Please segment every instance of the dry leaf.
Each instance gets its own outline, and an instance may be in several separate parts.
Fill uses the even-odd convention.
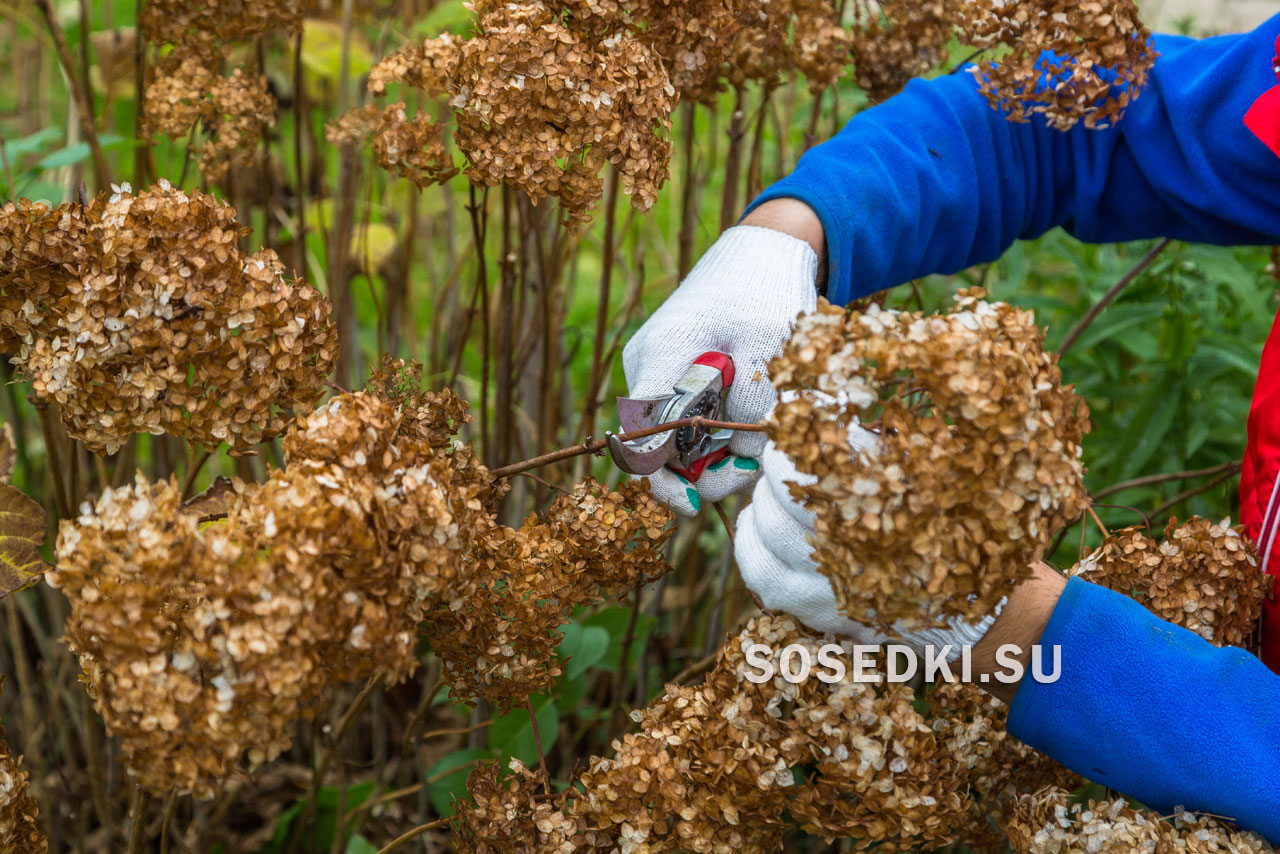
[[[45,571],[50,568],[41,555],[40,549],[47,534],[47,523],[44,508],[17,488],[4,483],[0,488],[0,597],[37,583]]]

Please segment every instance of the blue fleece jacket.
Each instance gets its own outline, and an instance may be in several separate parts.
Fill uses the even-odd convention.
[[[1150,85],[1113,129],[1058,132],[1037,121],[1014,125],[988,107],[968,73],[909,84],[901,94],[853,119],[838,136],[806,153],[795,170],[752,203],[788,196],[806,201],[821,217],[829,246],[828,298],[839,303],[927,274],[951,272],[999,257],[1015,239],[1034,237],[1057,225],[1085,241],[1104,242],[1163,236],[1215,244],[1280,243],[1280,160],[1243,125],[1242,118],[1255,99],[1278,82],[1271,63],[1280,22],[1277,16],[1249,34],[1199,40],[1161,35]],[[1074,579],[1057,606],[1042,642],[1062,647],[1062,676],[1052,685],[1024,680],[1011,709],[1008,731],[1076,771],[1165,812],[1177,805],[1226,816],[1280,844],[1280,678],[1241,650],[1219,649],[1162,620],[1120,594]]]

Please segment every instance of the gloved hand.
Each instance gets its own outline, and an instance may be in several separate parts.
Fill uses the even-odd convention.
[[[961,647],[975,645],[995,621],[995,613],[972,625],[957,619],[948,621],[948,627],[897,633],[891,638],[838,612],[829,579],[820,573],[813,558],[814,514],[792,498],[787,484],[811,485],[817,479],[799,472],[789,458],[768,441],[761,459],[763,476],[756,484],[751,503],[739,514],[736,528],[735,555],[743,580],[759,597],[765,608],[790,613],[815,630],[851,636],[856,643],[879,644],[892,640],[920,650],[925,646],[953,646],[948,661],[961,657]],[[876,454],[877,435],[855,424],[849,430],[850,445],[859,453]]]
[[[799,314],[815,310],[818,257],[808,243],[783,232],[755,226],[737,226],[726,230],[669,298],[629,341],[621,354],[630,397],[670,395],[673,386],[699,355],[710,350],[728,354],[734,361],[735,377],[728,394],[723,420],[761,422],[777,398],[767,375],[767,362],[779,353]],[[759,478],[758,458],[766,441],[764,434],[738,431],[729,444],[730,457],[705,471],[695,484],[665,468],[648,476],[653,494],[683,516],[697,515],[703,501],[718,501],[735,492],[744,491]]]

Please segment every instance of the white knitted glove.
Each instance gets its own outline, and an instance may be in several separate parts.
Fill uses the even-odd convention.
[[[780,231],[752,226],[736,226],[725,231],[680,285],[628,342],[621,357],[631,397],[670,395],[674,385],[698,356],[707,351],[726,352],[734,361],[735,373],[722,419],[743,422],[761,422],[777,398],[767,375],[767,362],[779,353],[799,314],[815,310],[818,257],[808,243]],[[707,469],[694,485],[665,468],[649,476],[653,494],[683,516],[697,515],[704,500],[714,502],[750,487],[759,477],[758,458],[766,441],[764,434],[738,431],[728,445],[731,457]]]
[[[857,643],[880,644],[891,639],[838,613],[829,580],[819,572],[813,558],[814,515],[791,497],[787,483],[812,484],[817,478],[798,472],[791,460],[769,441],[761,457],[763,476],[756,485],[751,503],[738,515],[734,553],[745,584],[758,594],[765,608],[790,613],[815,630],[851,636]],[[994,614],[972,625],[957,619],[949,620],[947,628],[898,633],[894,639],[920,651],[927,645],[939,650],[948,643],[953,647],[946,660],[953,661],[961,656],[961,647],[975,645],[995,621]],[[875,453],[877,435],[855,425],[850,428],[850,443],[857,452]]]

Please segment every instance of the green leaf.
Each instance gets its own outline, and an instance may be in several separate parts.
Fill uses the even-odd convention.
[[[1086,353],[1093,347],[1129,329],[1151,321],[1161,316],[1164,311],[1163,306],[1144,304],[1123,304],[1108,306],[1082,334],[1073,346],[1072,355]],[[1050,349],[1057,349],[1069,326],[1063,326],[1054,337],[1054,342]]]
[[[564,676],[568,679],[574,679],[580,676],[590,667],[602,660],[609,649],[610,641],[609,631],[600,626],[585,626],[575,623],[569,623],[562,627],[564,637],[558,649],[560,657],[567,660]]]
[[[47,144],[61,138],[62,130],[55,126],[49,126],[27,136],[14,140],[4,140],[4,152],[9,159],[11,168],[15,167],[17,158],[42,150]]]
[[[467,777],[477,762],[494,758],[494,751],[487,749],[468,748],[451,752],[443,757],[427,770],[426,775],[428,795],[434,809],[438,815],[447,817],[454,815],[453,798],[465,799],[467,795],[465,786]]]
[[[538,753],[531,719],[526,708],[513,708],[510,713],[497,719],[489,728],[488,737],[489,746],[503,757],[515,757],[528,766],[535,767],[538,761]],[[535,697],[533,703],[542,750],[545,755],[555,743],[558,732],[559,712],[554,702],[549,697]]]
[[[44,508],[13,485],[3,484],[0,488],[0,597],[37,583],[45,571],[50,568],[44,561],[40,551],[47,534],[47,523]]]
[[[605,654],[598,663],[598,666],[608,670],[617,670],[621,648],[628,624],[631,618],[631,607],[613,607],[602,610],[581,621],[584,627],[598,626],[608,630],[610,641]],[[637,619],[630,651],[628,666],[633,668],[637,666],[649,635],[656,620],[652,615],[640,614]]]
[[[307,17],[303,25],[302,61],[306,68],[313,73],[329,79],[337,79],[341,72],[344,34],[340,23]],[[368,73],[372,65],[372,53],[362,33],[353,30],[350,34],[348,57],[348,74],[352,80]]]
[[[474,16],[463,0],[446,0],[435,5],[428,14],[419,19],[414,25],[412,31],[420,39],[433,38],[445,33],[452,33],[466,35],[473,31]]]
[[[349,839],[345,850],[345,854],[377,854],[380,849],[363,836],[358,834],[353,836]]]
[[[1174,387],[1170,377],[1162,374],[1155,377],[1151,383],[1149,390],[1138,410],[1129,422],[1125,436],[1115,456],[1120,465],[1116,480],[1125,480],[1135,476],[1162,446],[1182,403],[1180,390]]]
[[[81,162],[89,158],[92,150],[87,142],[78,142],[48,154],[38,162],[36,168],[40,171],[46,171],[68,166]],[[104,151],[128,145],[133,145],[133,141],[114,134],[100,134],[99,139],[100,145]]]

